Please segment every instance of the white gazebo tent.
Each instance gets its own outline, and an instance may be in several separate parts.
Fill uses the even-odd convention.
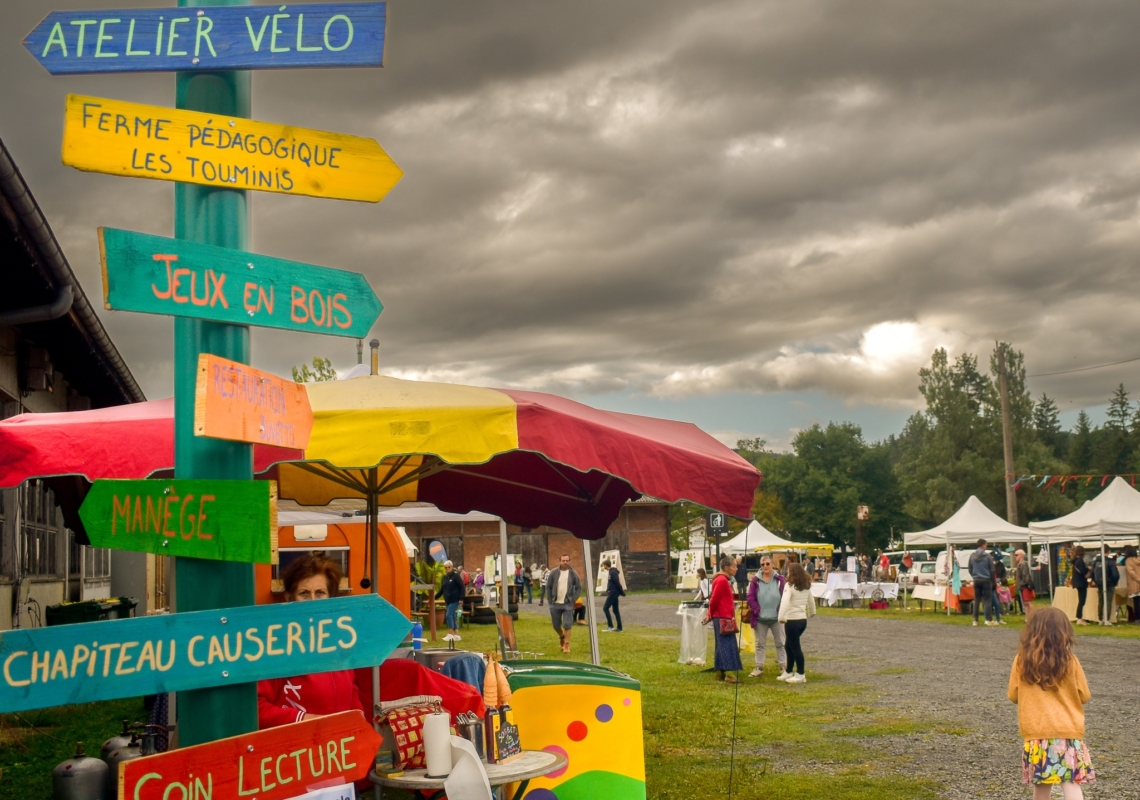
[[[825,551],[828,555],[833,551],[833,545],[826,543],[806,543],[787,540],[774,534],[754,519],[744,531],[721,545],[720,553],[731,555],[743,555],[761,552],[802,551]]]
[[[1030,539],[1030,529],[1011,524],[993,512],[972,494],[961,508],[943,523],[929,530],[904,534],[904,546],[945,545],[949,559],[952,545],[968,544],[973,546],[980,538],[990,542],[1015,543],[1027,543]],[[948,568],[953,570],[953,564],[948,560]]]
[[[757,552],[758,548],[767,545],[785,546],[793,544],[789,541],[778,536],[767,530],[759,521],[753,520],[741,533],[721,544],[720,549],[721,554],[736,555],[745,555]]]
[[[1140,493],[1118,475],[1103,492],[1071,513],[1053,520],[1030,523],[1029,529],[1034,540],[1043,540],[1050,543],[1090,539],[1100,541],[1102,572],[1101,587],[1105,587],[1107,568],[1106,542],[1130,539],[1140,534]],[[1103,620],[1107,621],[1110,599],[1107,592],[1102,591]]]

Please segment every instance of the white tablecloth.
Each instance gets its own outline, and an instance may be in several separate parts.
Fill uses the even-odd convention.
[[[917,600],[924,600],[942,603],[945,599],[946,585],[924,584],[915,587],[910,598]]]
[[[828,583],[813,583],[811,587],[812,594],[818,600],[833,605],[844,600],[850,600],[856,597],[865,598],[871,598],[876,589],[881,589],[885,599],[894,599],[898,597],[899,587],[897,583],[857,583],[853,573],[832,573],[829,577]],[[838,580],[831,580],[839,575]]]

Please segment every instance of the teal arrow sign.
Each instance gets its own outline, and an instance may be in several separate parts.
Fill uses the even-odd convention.
[[[250,682],[259,680],[379,665],[395,648],[410,629],[410,621],[382,597],[372,594],[340,598],[254,606],[7,631],[0,634],[0,713]]]
[[[106,309],[189,317],[219,322],[277,328],[357,338],[365,337],[384,307],[361,274],[244,252],[221,247],[108,228],[98,228]]]

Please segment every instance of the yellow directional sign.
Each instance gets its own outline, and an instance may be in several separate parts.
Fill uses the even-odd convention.
[[[81,170],[125,176],[338,199],[378,202],[393,188],[404,174],[374,139],[212,114],[75,95],[67,96],[62,154],[63,163]]]

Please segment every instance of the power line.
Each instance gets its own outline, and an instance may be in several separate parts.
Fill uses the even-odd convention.
[[[1097,365],[1086,367],[1047,373],[1039,373],[1025,376],[1031,378],[1052,376],[1076,373],[1125,364],[1133,362],[1140,361],[1140,357],[1136,357],[1120,361]]]

